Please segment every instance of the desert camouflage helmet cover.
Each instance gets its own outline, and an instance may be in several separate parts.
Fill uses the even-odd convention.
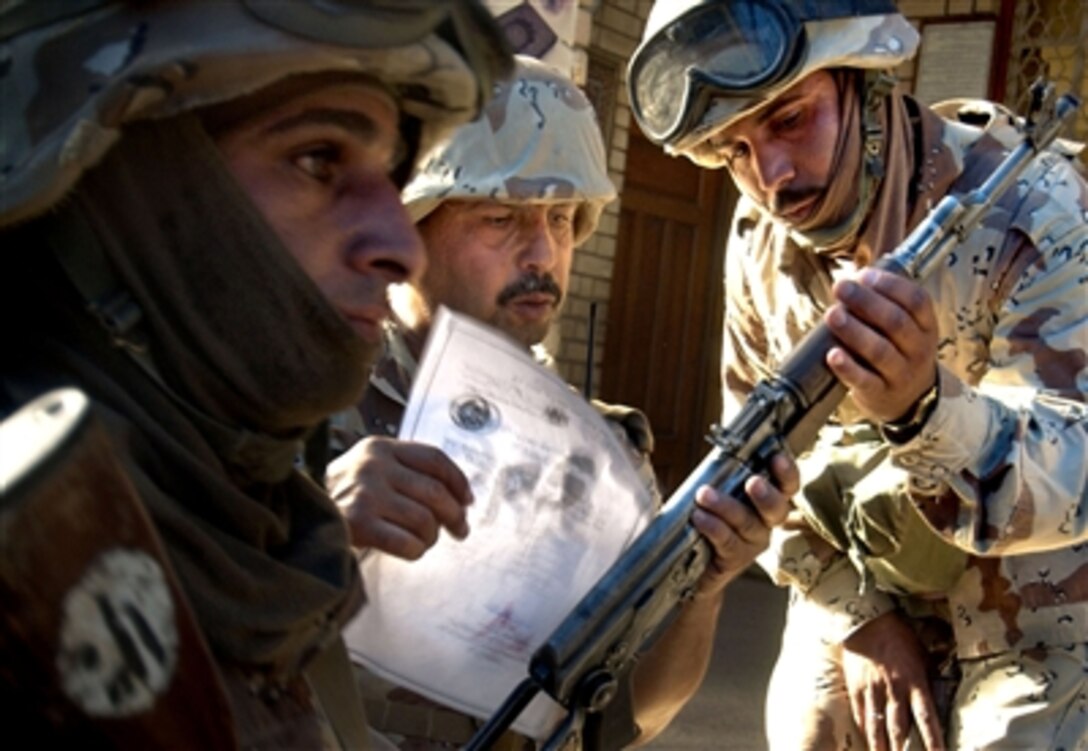
[[[488,199],[511,203],[532,203],[581,202],[575,217],[575,244],[585,241],[594,231],[604,206],[617,196],[607,172],[605,152],[600,129],[591,103],[571,80],[555,69],[530,57],[516,56],[514,77],[497,85],[493,97],[480,118],[462,127],[421,161],[420,169],[401,194],[412,218],[418,222],[446,199]]]
[[[88,167],[96,163],[117,140],[123,123],[167,116],[245,95],[293,74],[332,71],[358,72],[378,79],[399,96],[404,113],[420,122],[419,147],[424,148],[452,127],[476,116],[494,80],[509,73],[510,56],[496,23],[476,0],[66,0],[5,0],[0,6],[0,89],[5,113],[0,122],[0,226],[7,226],[39,214],[58,201]]]
[[[720,159],[711,160],[700,154],[700,146],[706,139],[742,117],[757,111],[800,80],[817,70],[844,67],[867,69],[892,69],[914,56],[920,36],[905,17],[898,13],[880,12],[826,20],[809,20],[803,24],[807,38],[807,48],[801,61],[793,73],[775,84],[749,96],[722,97],[714,98],[693,127],[664,148],[670,153],[683,154],[702,166],[720,166]],[[645,27],[642,44],[635,54],[631,64],[655,33],[695,6],[703,4],[708,0],[656,0]],[[807,2],[809,6],[819,9],[819,3]],[[787,4],[793,2],[802,3],[798,0],[783,0]]]

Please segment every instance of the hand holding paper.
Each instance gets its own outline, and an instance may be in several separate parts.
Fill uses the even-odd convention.
[[[516,344],[480,324],[443,310],[436,318],[401,427],[400,438],[440,447],[468,478],[475,501],[468,509],[469,536],[461,542],[444,533],[419,561],[407,561],[379,553],[368,554],[362,565],[368,602],[344,633],[353,656],[378,674],[434,700],[479,717],[487,717],[523,677],[532,653],[646,524],[654,511],[652,501],[612,430],[585,400]],[[547,697],[539,697],[514,727],[533,737],[545,736],[560,714]]]

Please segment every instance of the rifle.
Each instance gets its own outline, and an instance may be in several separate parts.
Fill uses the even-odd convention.
[[[11,724],[61,746],[229,749],[237,748],[230,704],[213,657],[154,524],[85,394],[65,387],[44,394],[0,422],[0,698]]]
[[[818,326],[799,343],[776,375],[757,384],[738,415],[726,427],[712,426],[707,439],[714,447],[665,504],[652,523],[641,533],[531,657],[527,676],[465,746],[465,751],[488,750],[541,689],[568,711],[541,748],[560,749],[572,738],[580,738],[585,749],[612,751],[630,742],[637,734],[630,707],[630,673],[640,654],[650,647],[692,595],[711,557],[709,545],[689,522],[697,489],[704,485],[749,504],[743,486],[752,475],[768,475],[771,457],[784,450],[795,456],[807,450],[846,392],[824,361],[835,341],[825,323]],[[982,185],[961,197],[945,196],[895,250],[877,261],[876,267],[918,280],[925,278],[974,228],[998,198],[1012,185],[1034,156],[1052,143],[1065,121],[1076,111],[1080,101],[1068,94],[1055,98],[1053,86],[1040,81],[1033,84],[1031,107],[1022,127],[1023,138]],[[618,697],[618,713],[602,713]]]

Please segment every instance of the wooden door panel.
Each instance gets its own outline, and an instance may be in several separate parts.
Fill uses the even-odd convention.
[[[600,393],[602,399],[638,406],[649,415],[655,434],[654,466],[666,494],[685,478],[709,448],[702,438],[720,410],[718,390],[718,361],[720,349],[722,244],[718,218],[732,210],[722,206],[723,173],[701,170],[686,160],[670,157],[632,131],[621,208]]]

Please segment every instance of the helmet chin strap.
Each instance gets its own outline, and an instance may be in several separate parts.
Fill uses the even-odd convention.
[[[885,99],[891,92],[896,82],[895,77],[886,71],[876,70],[866,70],[863,83],[864,93],[860,124],[862,130],[863,168],[858,171],[858,200],[852,212],[836,225],[803,231],[790,229],[791,237],[802,246],[818,248],[834,247],[856,233],[872,208],[872,203],[885,172],[884,166],[885,131],[880,118],[880,109]]]

